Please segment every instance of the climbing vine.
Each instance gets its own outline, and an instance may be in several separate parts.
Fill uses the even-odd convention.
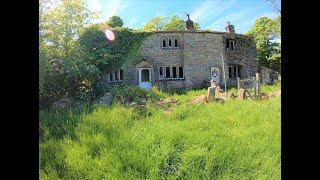
[[[140,47],[144,39],[152,33],[148,32],[143,32],[134,30],[127,28],[121,28],[119,27],[111,29],[115,36],[115,40],[112,41],[107,39],[105,36],[103,28],[101,28],[101,25],[94,25],[87,28],[80,38],[79,44],[83,54],[83,57],[87,63],[92,64],[99,68],[102,73],[114,68],[119,68],[125,63],[129,61],[136,61],[137,57]]]

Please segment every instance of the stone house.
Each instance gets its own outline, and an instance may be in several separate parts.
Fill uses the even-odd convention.
[[[154,85],[162,89],[186,89],[207,86],[209,86],[211,80],[216,81],[218,85],[223,85],[225,80],[228,85],[235,85],[237,77],[244,78],[251,78],[257,72],[258,66],[256,59],[256,48],[253,39],[240,34],[236,34],[234,30],[234,26],[229,23],[226,27],[226,32],[204,31],[197,31],[193,30],[193,23],[188,17],[186,24],[186,30],[182,31],[156,31],[144,40],[140,48],[138,56],[138,60],[124,64],[121,69],[115,69],[106,74],[103,79],[104,83],[108,85],[117,84],[139,85],[142,88],[149,88]]]

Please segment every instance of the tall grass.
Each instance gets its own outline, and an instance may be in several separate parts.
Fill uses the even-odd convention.
[[[54,112],[40,111],[40,132],[41,136],[40,151],[40,179],[47,179],[280,179],[280,97],[269,100],[250,101],[228,100],[223,104],[213,103],[194,105],[182,104],[173,108],[172,114],[165,114],[162,108],[157,106],[147,106],[148,115],[137,118],[137,114],[134,109],[115,104],[110,107],[94,107],[90,109],[84,107],[84,111],[76,111],[72,109],[61,112]],[[186,102],[192,97],[204,94],[206,90],[196,90],[179,95],[174,93],[173,97]]]

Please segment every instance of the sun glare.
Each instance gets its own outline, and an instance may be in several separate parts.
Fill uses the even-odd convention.
[[[113,41],[115,39],[115,35],[114,34],[111,30],[107,29],[105,32],[105,35],[108,40]]]

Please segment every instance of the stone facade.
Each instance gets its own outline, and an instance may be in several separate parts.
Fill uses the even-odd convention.
[[[231,33],[219,32],[197,31],[157,31],[145,39],[140,48],[138,59],[130,61],[122,66],[122,76],[117,72],[112,71],[112,77],[117,76],[118,81],[110,80],[110,74],[107,74],[104,79],[107,85],[119,83],[143,86],[143,81],[164,89],[180,88],[178,89],[201,87],[206,86],[210,86],[210,81],[213,77],[221,86],[224,82],[223,70],[225,70],[225,77],[228,85],[236,85],[236,77],[247,78],[254,76],[257,71],[258,67],[256,59],[256,48],[253,39],[244,40],[243,35]],[[166,74],[169,69],[170,73]],[[163,47],[165,43],[167,47]],[[223,56],[224,62],[222,61]]]

